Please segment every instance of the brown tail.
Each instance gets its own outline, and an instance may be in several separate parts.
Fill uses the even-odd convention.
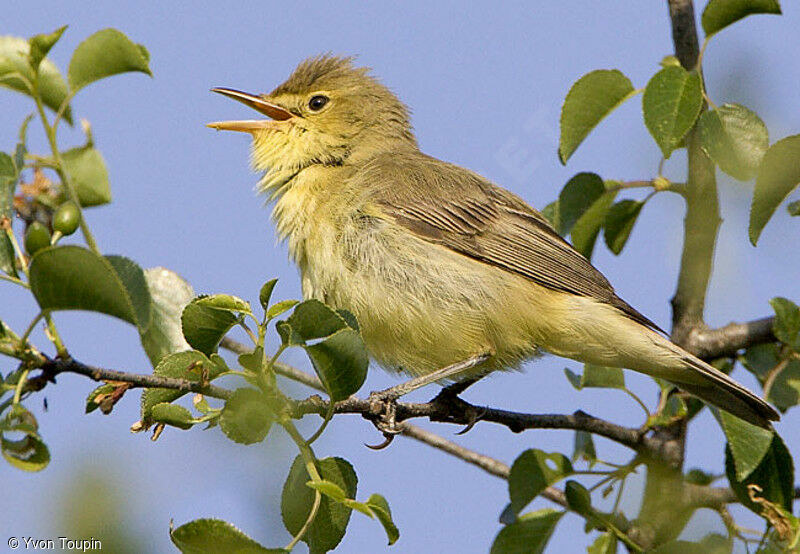
[[[726,411],[746,421],[766,429],[771,429],[771,421],[776,421],[780,419],[780,414],[762,399],[723,373],[688,353],[683,352],[682,360],[691,371],[678,372],[671,375],[669,380],[682,389],[708,403]]]

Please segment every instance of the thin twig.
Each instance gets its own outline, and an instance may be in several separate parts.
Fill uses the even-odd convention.
[[[417,440],[478,467],[491,474],[506,480],[510,473],[510,467],[502,462],[490,457],[476,452],[455,443],[436,434],[409,423],[403,423],[401,427],[403,435]],[[554,487],[547,487],[542,494],[542,496],[564,507],[568,506],[563,492]]]
[[[40,368],[43,373],[28,380],[24,392],[31,392],[40,390],[46,386],[48,382],[54,382],[57,375],[64,373],[72,373],[85,376],[95,381],[112,381],[130,383],[133,388],[164,388],[199,393],[216,398],[225,399],[229,398],[232,393],[226,389],[197,381],[157,376],[152,374],[136,374],[87,365],[73,359],[54,359],[46,361]]]
[[[277,361],[272,365],[275,373],[296,381],[315,389],[324,392],[325,389],[322,383],[317,377],[297,369],[287,364]],[[220,343],[220,347],[238,355],[247,354],[252,352],[253,348],[245,344],[225,336]]]

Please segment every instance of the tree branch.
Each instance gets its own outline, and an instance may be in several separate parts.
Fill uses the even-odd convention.
[[[696,29],[694,9],[692,0],[668,0],[669,9],[672,26],[672,35],[676,56],[679,60],[684,68],[691,69],[696,66],[699,54],[699,46]]]
[[[510,473],[510,467],[502,462],[488,456],[473,451],[444,438],[436,434],[406,422],[401,427],[403,435],[424,443],[478,467],[491,474],[501,478],[507,480]],[[568,506],[563,492],[554,487],[550,486],[543,491],[542,496],[566,508]]]
[[[734,356],[738,351],[754,345],[773,342],[777,340],[773,331],[775,317],[768,317],[744,323],[732,323],[716,329],[696,329],[690,333],[684,347],[690,352],[703,359],[711,359],[728,356]]]
[[[444,391],[427,403],[411,403],[397,402],[396,407],[396,419],[399,423],[410,418],[426,417],[435,422],[442,422],[469,426],[479,421],[490,422],[505,426],[513,432],[520,432],[527,429],[558,429],[581,430],[604,437],[630,448],[645,457],[660,460],[670,454],[664,450],[665,446],[662,442],[646,435],[645,431],[639,429],[624,427],[579,411],[571,415],[557,414],[534,414],[515,412],[483,406],[476,406]],[[334,408],[335,413],[359,414],[372,421],[378,421],[383,415],[383,407],[353,396],[336,404]],[[294,403],[292,416],[298,418],[308,414],[324,415],[328,408],[328,402],[316,395]]]
[[[133,388],[164,388],[199,393],[212,397],[223,399],[229,398],[233,394],[229,390],[209,384],[190,380],[157,376],[152,374],[137,374],[124,372],[87,365],[71,358],[67,359],[56,358],[47,360],[40,368],[41,374],[29,379],[25,385],[24,392],[34,392],[42,389],[50,382],[55,383],[55,376],[64,373],[72,373],[85,376],[95,381],[111,381],[128,383]]]

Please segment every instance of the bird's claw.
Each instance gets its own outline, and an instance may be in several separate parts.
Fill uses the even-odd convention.
[[[384,441],[376,445],[371,445],[364,442],[364,446],[373,450],[380,450],[384,449],[389,446],[392,442],[396,434],[384,433]]]
[[[382,433],[385,438],[384,442],[377,445],[364,444],[374,450],[380,450],[389,446],[393,440],[394,436],[402,432],[396,418],[397,408],[397,396],[390,394],[386,394],[386,390],[377,392],[372,392],[369,397],[370,409],[374,426]]]
[[[466,426],[461,430],[454,434],[461,435],[465,434],[471,430],[479,421],[481,421],[486,412],[486,408],[479,408],[474,410],[470,410],[469,416],[469,420]]]

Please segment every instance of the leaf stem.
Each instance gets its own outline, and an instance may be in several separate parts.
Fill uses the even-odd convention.
[[[632,398],[635,400],[644,411],[647,417],[649,418],[651,414],[646,404],[632,391],[627,388],[622,389]]]
[[[20,343],[23,345],[27,344],[29,337],[36,325],[44,316],[44,312],[40,311],[28,326],[20,339]]]
[[[28,266],[26,258],[22,251],[14,233],[10,226],[5,228],[5,232],[11,243],[16,256],[19,259],[21,268],[26,277],[28,277]]]
[[[0,274],[0,280],[4,280],[18,285],[23,287],[27,289],[31,289],[29,285],[23,281],[17,278],[3,274]]]
[[[303,438],[290,418],[284,416],[279,421],[279,423],[296,444],[305,463],[306,470],[312,481],[318,482],[323,480],[316,466],[316,458],[308,442]],[[309,529],[315,518],[318,512],[321,501],[321,493],[316,489],[314,503],[308,517],[302,527],[285,548],[290,551],[299,542]]]
[[[322,423],[315,433],[306,441],[308,445],[313,444],[322,433],[328,425],[332,418],[334,414],[335,406],[335,402],[328,402],[328,408],[326,412]]]
[[[251,329],[250,329],[244,321],[240,319],[239,324],[246,332],[250,338],[257,347],[258,344],[258,339]]]
[[[68,352],[58,332],[51,315],[49,312],[44,312],[44,316],[47,326],[47,335],[53,343],[56,349],[57,355],[62,358],[68,357]]]
[[[39,89],[38,74],[35,77],[33,94],[40,117],[55,161],[57,166],[55,169],[61,179],[68,196],[71,201],[77,206],[80,213],[79,224],[86,243],[93,252],[100,255],[100,252],[96,242],[86,222],[78,196],[70,177],[64,166],[63,160],[57,145],[56,136],[56,128],[50,125],[45,113],[44,108]]]
[[[287,545],[284,549],[290,551],[294,548],[305,535],[316,517],[321,503],[321,499],[322,495],[319,491],[315,490],[315,496],[313,505],[308,517],[299,531]]]
[[[30,372],[30,369],[26,369],[21,374],[16,386],[14,396],[13,403],[17,404],[20,402],[23,389],[27,381],[27,377]]]

